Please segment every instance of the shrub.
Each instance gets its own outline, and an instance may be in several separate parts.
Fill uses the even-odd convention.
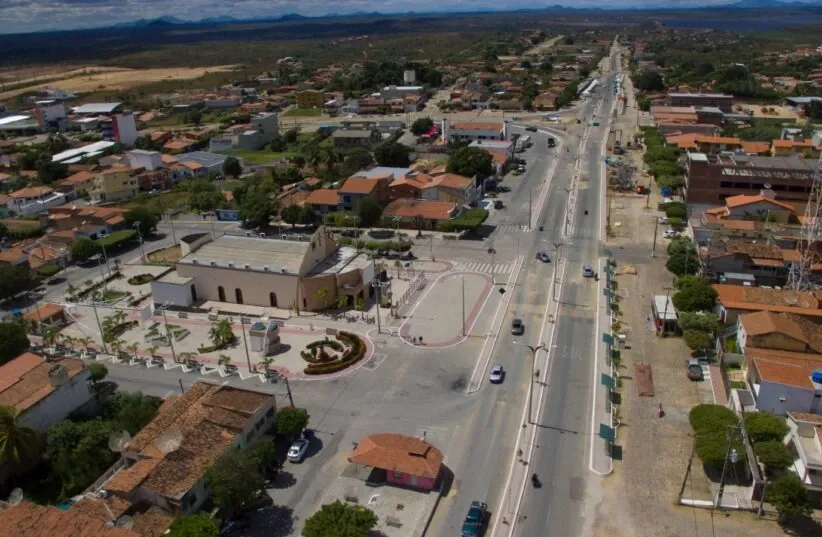
[[[365,344],[361,338],[355,334],[341,331],[337,334],[336,338],[344,343],[348,346],[339,360],[335,360],[328,363],[314,364],[313,363],[304,369],[304,374],[311,375],[328,374],[340,371],[348,367],[361,360],[365,355],[366,348]]]
[[[40,267],[37,272],[41,276],[47,278],[53,276],[61,271],[61,267],[55,263],[49,263]]]
[[[150,274],[145,273],[143,274],[139,274],[128,279],[128,283],[132,285],[142,285],[147,283],[153,280],[154,276]]]
[[[788,469],[793,463],[793,456],[785,445],[781,442],[777,440],[769,440],[755,444],[755,451],[757,459],[764,465],[767,475],[772,476],[779,472]]]
[[[749,412],[743,414],[743,419],[747,434],[754,443],[772,441],[776,441],[781,442],[784,437],[788,434],[789,429],[784,419],[774,415],[761,412]]]
[[[450,220],[438,222],[435,228],[439,231],[448,232],[470,230],[474,229],[483,223],[487,218],[489,213],[486,209],[474,208],[465,211],[459,216]]]
[[[732,427],[739,423],[734,412],[724,406],[703,404],[693,408],[690,413],[689,420],[695,433],[695,448],[697,455],[705,465],[720,468],[724,464],[726,456],[728,443],[728,435],[733,433]],[[735,434],[731,447],[736,450],[741,461],[745,459],[745,451],[739,434]]]

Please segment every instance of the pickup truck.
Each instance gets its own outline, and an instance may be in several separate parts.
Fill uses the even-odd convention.
[[[461,533],[461,537],[479,537],[482,533],[487,517],[487,504],[483,502],[473,501],[469,509],[462,527]]]

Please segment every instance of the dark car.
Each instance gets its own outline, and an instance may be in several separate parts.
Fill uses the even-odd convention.
[[[481,534],[487,519],[487,504],[483,502],[473,501],[469,509],[463,524],[461,532],[461,537],[477,537]]]
[[[549,137],[547,143],[549,148],[551,147],[555,147],[556,143],[556,141],[553,137]]]
[[[535,126],[528,126],[524,129],[527,131],[532,132],[537,132],[537,127]]]
[[[524,324],[522,320],[518,318],[514,318],[512,322],[512,326],[511,331],[512,335],[520,335],[524,334]]]

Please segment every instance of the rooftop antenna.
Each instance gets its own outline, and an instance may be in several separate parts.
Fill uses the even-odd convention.
[[[10,494],[7,501],[8,504],[13,507],[18,506],[22,501],[24,496],[22,489],[18,487],[13,489]]]
[[[810,286],[810,279],[813,266],[821,259],[816,247],[816,243],[822,231],[822,152],[813,171],[811,190],[800,232],[800,239],[797,244],[798,256],[798,261],[792,265],[787,286],[797,291],[809,290]]]
[[[176,451],[182,443],[183,435],[182,431],[178,428],[171,428],[159,435],[154,442],[155,446],[162,452],[167,454]]]
[[[131,435],[125,430],[120,431],[112,433],[108,439],[108,445],[110,450],[117,453],[124,451],[131,441]]]

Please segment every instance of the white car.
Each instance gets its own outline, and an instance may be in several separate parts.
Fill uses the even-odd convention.
[[[660,217],[659,219],[659,223],[664,225],[669,223],[669,221],[667,217]]]
[[[667,239],[671,239],[675,238],[679,236],[678,232],[672,229],[667,229],[663,234],[663,238]]]
[[[304,459],[309,445],[309,441],[305,439],[299,439],[293,442],[287,454],[288,460],[292,462],[300,462]]]
[[[492,369],[489,376],[489,381],[494,384],[502,383],[504,376],[504,370],[502,365],[498,364],[495,364]]]

